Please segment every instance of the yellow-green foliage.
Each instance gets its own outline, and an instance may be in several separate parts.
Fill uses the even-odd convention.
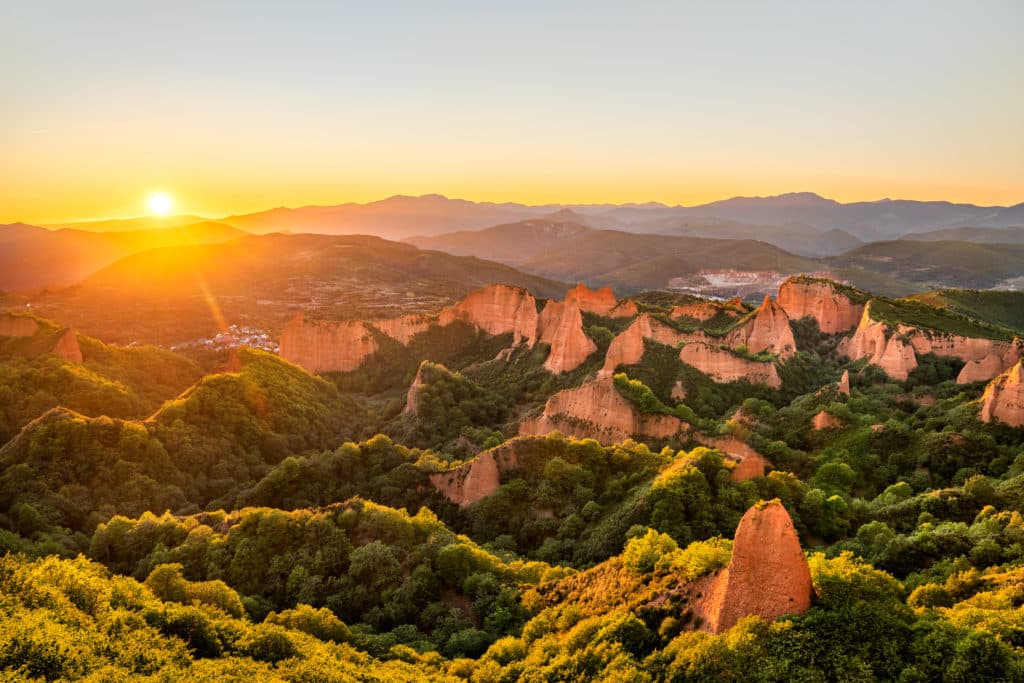
[[[0,559],[0,669],[8,680],[26,679],[116,681],[139,680],[150,675],[155,680],[221,681],[243,677],[256,681],[407,681],[450,680],[430,658],[417,658],[414,663],[379,661],[344,644],[322,640],[307,632],[274,622],[256,624],[200,603],[189,607],[161,601],[151,590],[133,580],[113,577],[101,566],[81,558],[74,560],[47,559],[30,561],[10,555]]]

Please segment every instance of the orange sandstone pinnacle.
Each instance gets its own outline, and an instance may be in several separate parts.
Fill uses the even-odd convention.
[[[745,616],[754,615],[770,620],[789,614],[803,613],[810,608],[813,589],[808,565],[789,515],[779,500],[754,505],[744,515],[737,529],[729,566],[718,575],[698,608],[704,619],[702,628],[713,633],[720,633],[730,628]]]

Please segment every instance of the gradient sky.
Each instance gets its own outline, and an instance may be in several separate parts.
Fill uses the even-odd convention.
[[[162,189],[175,197],[177,211],[215,216],[280,206],[367,201],[395,194],[441,193],[475,200],[541,202],[648,201],[691,204],[737,195],[763,195],[805,190],[848,201],[894,197],[1011,205],[1024,200],[1024,7],[1020,0],[841,2],[462,2],[198,2],[0,0],[0,221],[50,222],[145,213],[146,193]]]

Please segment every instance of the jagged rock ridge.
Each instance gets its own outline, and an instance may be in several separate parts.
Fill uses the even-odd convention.
[[[1018,361],[1012,368],[993,379],[986,388],[981,401],[980,420],[990,423],[997,421],[1015,427],[1024,427],[1024,361]]]
[[[616,389],[613,378],[603,377],[576,388],[561,391],[552,396],[546,403],[542,414],[535,418],[524,420],[520,426],[520,435],[542,435],[557,430],[565,435],[580,438],[593,438],[603,443],[615,443],[634,436],[657,438],[667,438],[680,432],[686,426],[678,417],[661,414],[643,414]]]
[[[857,326],[863,312],[864,304],[856,303],[831,281],[802,277],[792,277],[783,282],[779,289],[777,301],[791,319],[796,320],[809,316],[815,319],[820,330],[827,334],[835,334],[848,331]]]

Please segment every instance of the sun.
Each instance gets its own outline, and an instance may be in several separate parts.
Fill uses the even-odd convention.
[[[171,197],[164,193],[154,193],[149,196],[148,203],[150,210],[154,215],[166,215],[170,212],[173,203]]]

